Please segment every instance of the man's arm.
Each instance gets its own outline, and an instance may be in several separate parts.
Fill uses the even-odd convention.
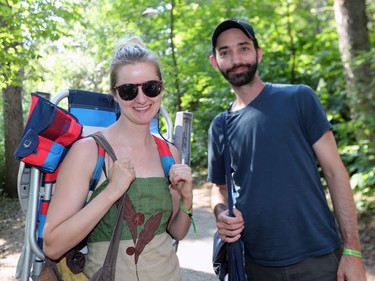
[[[331,196],[335,215],[338,222],[344,245],[344,248],[361,251],[358,229],[357,219],[354,200],[347,171],[339,155],[334,137],[332,131],[328,131],[312,146],[323,170],[324,176],[327,182],[329,191]],[[366,280],[364,269],[360,257],[344,255],[341,260],[338,275],[338,281],[345,280],[352,281]]]
[[[218,185],[214,184],[212,185],[211,194],[211,207],[216,218],[217,221],[218,219],[218,215],[222,212],[226,210],[227,210],[227,203],[226,205],[227,199],[227,190],[226,185]]]

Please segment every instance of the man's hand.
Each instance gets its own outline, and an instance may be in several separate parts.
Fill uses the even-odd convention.
[[[339,266],[337,276],[337,281],[365,281],[367,280],[365,271],[361,260],[359,257],[346,255],[342,255]]]
[[[217,218],[217,226],[218,232],[220,239],[221,239],[226,242],[232,243],[240,239],[242,231],[243,231],[244,227],[244,221],[242,215],[242,214],[239,210],[235,209],[233,209],[233,214],[234,212],[235,217],[230,217],[229,214],[228,210],[226,210],[220,213]]]

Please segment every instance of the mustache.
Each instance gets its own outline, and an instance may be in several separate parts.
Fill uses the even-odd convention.
[[[231,68],[226,70],[226,74],[228,74],[234,71],[239,68],[243,67],[247,67],[245,68],[249,69],[253,66],[250,64],[236,64],[238,65],[233,65]]]

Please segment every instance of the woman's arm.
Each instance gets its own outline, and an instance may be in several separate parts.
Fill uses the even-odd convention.
[[[112,206],[126,190],[135,177],[134,168],[132,171],[130,161],[116,161],[113,165],[109,173],[109,183],[107,187],[86,206],[82,208],[87,197],[89,184],[94,169],[97,162],[97,146],[95,141],[91,138],[86,138],[76,142],[69,151],[60,167],[55,189],[47,215],[46,222],[43,235],[44,239],[44,252],[52,259],[58,259],[70,249],[83,240],[91,231]]]
[[[180,207],[180,199],[182,204],[186,210],[192,210],[193,204],[193,186],[191,168],[185,164],[181,164],[180,155],[179,151],[176,147],[169,145],[176,164],[173,165],[170,170],[170,175],[171,187],[170,191],[172,196],[173,208],[173,212],[171,220],[168,226],[168,231],[173,238],[178,241],[183,239],[186,235],[190,227],[191,223],[189,215],[182,211]]]

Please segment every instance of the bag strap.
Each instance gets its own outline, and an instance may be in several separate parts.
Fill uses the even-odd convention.
[[[100,179],[102,172],[103,169],[105,173],[105,170],[105,157],[105,151],[109,154],[113,161],[115,161],[116,156],[112,148],[104,136],[98,132],[87,136],[88,137],[93,137],[97,144],[98,150],[98,154],[96,166],[95,165],[94,171],[89,183],[89,188],[85,204],[86,205],[88,204],[93,192],[96,188]]]
[[[221,116],[221,122],[223,134],[224,150],[224,158],[225,168],[226,182],[228,197],[228,206],[229,216],[230,216],[234,217],[233,208],[232,186],[232,181],[231,172],[230,161],[229,146],[227,132],[226,120],[227,112],[224,112]]]
[[[125,203],[125,199],[126,193],[125,193],[120,199],[117,206],[118,210],[117,211],[117,215],[114,229],[112,235],[107,253],[104,262],[102,266],[93,276],[90,280],[101,281],[115,281],[116,265],[118,252],[120,240],[121,232],[123,221],[123,215]]]
[[[99,133],[97,133],[89,135],[89,137],[93,137],[96,142],[102,147],[103,147],[105,151],[109,154],[113,161],[116,161],[117,159],[117,158],[113,149],[107,140],[103,135]]]
[[[123,222],[123,218],[122,220],[124,210],[126,192],[119,200],[117,204],[117,213],[116,220],[114,228],[107,253],[103,265],[94,275],[90,280],[115,280],[115,271],[116,267],[117,255],[119,247],[121,232]],[[103,147],[108,154],[109,154],[113,161],[116,161],[117,159],[113,149],[106,139],[102,134],[97,133],[90,135],[98,144]]]
[[[92,192],[96,189],[98,183],[101,176],[102,170],[106,169],[105,168],[105,149],[101,146],[98,144],[97,143],[98,150],[98,154],[96,166],[95,165],[94,171],[89,184],[89,191]],[[88,197],[87,199],[87,203],[89,201],[90,197]]]

